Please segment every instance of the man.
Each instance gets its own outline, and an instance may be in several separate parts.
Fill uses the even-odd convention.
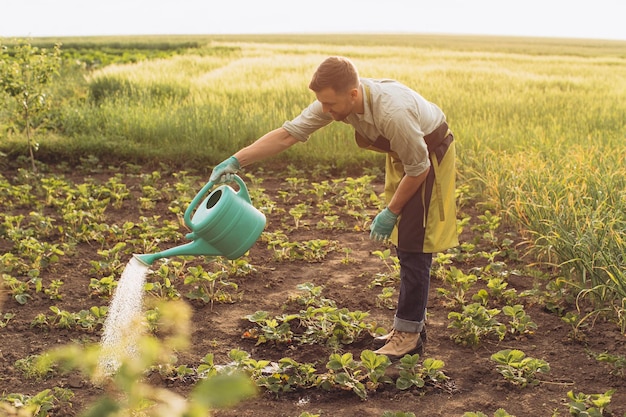
[[[388,355],[393,361],[407,354],[422,353],[426,337],[425,324],[432,258],[432,254],[458,245],[456,225],[454,143],[443,112],[416,92],[396,81],[360,78],[356,68],[349,59],[342,57],[328,57],[316,70],[309,85],[317,99],[293,120],[266,134],[215,167],[209,180],[216,182],[223,181],[243,167],[265,158],[275,155],[300,142],[306,142],[312,133],[334,121],[341,121],[354,126],[356,142],[360,147],[386,153],[385,188],[386,207],[372,221],[370,238],[380,241],[390,238],[395,245],[400,265],[401,286],[393,328],[389,334],[376,338],[384,345],[375,353]]]

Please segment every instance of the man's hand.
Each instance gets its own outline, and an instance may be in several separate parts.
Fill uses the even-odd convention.
[[[236,174],[241,169],[239,162],[236,157],[232,156],[215,166],[212,172],[209,181],[215,183],[221,183],[228,182],[232,179],[232,175]]]
[[[370,238],[378,241],[382,241],[389,238],[398,219],[398,215],[394,214],[389,208],[385,208],[375,217],[371,225],[370,230],[371,228]]]

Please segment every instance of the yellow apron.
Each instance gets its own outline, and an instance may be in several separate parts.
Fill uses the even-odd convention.
[[[409,252],[432,253],[441,252],[458,245],[458,238],[456,220],[455,181],[455,149],[454,138],[445,121],[439,128],[424,137],[428,149],[431,168],[423,184],[405,206],[391,236],[391,241],[401,250]],[[373,143],[355,132],[355,139],[359,147],[375,151],[386,153],[385,190],[385,198],[388,205],[405,173],[403,165],[397,154],[391,151],[389,140],[380,136]],[[371,107],[370,90],[366,88],[368,99]]]

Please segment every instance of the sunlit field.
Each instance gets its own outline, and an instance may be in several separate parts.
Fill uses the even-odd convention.
[[[541,259],[558,265],[567,262],[564,273],[575,275],[596,305],[621,311],[620,327],[626,328],[623,315],[626,293],[624,266],[626,218],[626,138],[626,45],[617,43],[591,45],[570,41],[559,49],[547,41],[525,44],[508,40],[473,40],[449,39],[444,42],[404,42],[353,38],[353,43],[323,39],[297,43],[274,37],[271,42],[213,40],[202,46],[168,58],[105,66],[86,74],[87,98],[61,109],[66,130],[62,145],[88,152],[112,152],[124,156],[168,160],[182,165],[211,166],[275,127],[296,116],[315,96],[306,88],[312,72],[325,56],[337,54],[351,57],[364,77],[396,78],[439,105],[446,113],[457,140],[460,187],[467,187],[471,195],[481,196],[481,202],[507,214],[512,223],[524,230],[529,242]],[[356,149],[349,127],[335,123],[314,135],[308,144],[295,146],[285,155],[265,163],[270,168],[282,163],[341,169],[381,166],[381,156]]]
[[[328,55],[346,55],[356,63],[362,77],[392,78],[405,83],[442,108],[455,135],[457,150],[457,190],[459,207],[483,214],[482,220],[502,218],[502,227],[519,237],[516,248],[527,265],[538,266],[552,274],[551,292],[569,294],[578,314],[570,322],[576,330],[599,319],[626,335],[626,42],[476,37],[318,35],[320,36],[212,36],[61,39],[68,55],[51,90],[52,109],[35,133],[40,146],[35,155],[43,167],[93,166],[157,170],[164,167],[207,178],[213,166],[284,122],[293,118],[315,98],[307,87],[314,69]],[[381,181],[385,156],[357,148],[351,127],[336,122],[313,135],[310,140],[244,171],[283,179],[290,170],[312,182],[324,178],[368,175]],[[10,99],[0,96],[0,148],[4,168],[27,156],[26,137],[11,119]],[[495,242],[499,257],[510,248],[501,241]],[[469,242],[463,242],[456,255],[472,252]],[[56,39],[40,39],[41,45],[51,45]],[[113,52],[127,49],[127,56]]]

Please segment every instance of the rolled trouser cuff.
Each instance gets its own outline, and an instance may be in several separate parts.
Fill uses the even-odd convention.
[[[401,319],[396,316],[394,319],[394,329],[397,331],[413,333],[419,333],[423,330],[425,322],[424,320],[418,322]]]

